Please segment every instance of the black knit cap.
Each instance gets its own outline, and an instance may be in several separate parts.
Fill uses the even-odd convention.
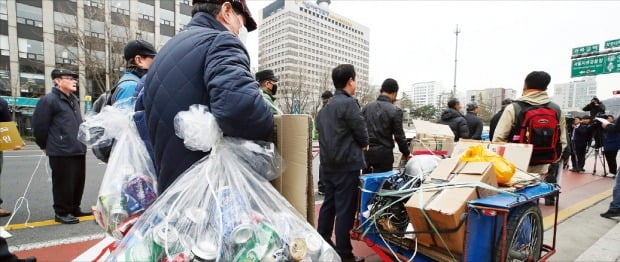
[[[244,25],[248,32],[254,31],[257,27],[257,24],[253,18],[245,0],[192,0],[192,5],[199,3],[207,3],[222,4],[226,2],[230,2],[232,6],[235,10],[243,15],[245,19],[245,23]]]
[[[276,82],[280,80],[275,76],[273,70],[267,69],[268,70],[263,70],[256,73],[255,76],[256,80],[259,82],[260,82],[268,80],[274,81]]]

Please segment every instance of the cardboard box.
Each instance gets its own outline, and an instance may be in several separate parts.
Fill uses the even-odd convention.
[[[487,141],[469,140],[461,140],[456,143],[452,154],[452,158],[458,158],[471,146],[481,144],[486,148],[496,153],[515,165],[516,169],[527,172],[531,156],[533,149],[533,145],[529,144],[509,143],[501,143],[503,142],[492,143]]]
[[[454,147],[454,134],[448,125],[438,124],[426,121],[418,120],[413,120],[413,124],[416,131],[416,137],[411,141],[410,150],[412,152],[423,150],[447,151],[448,155],[452,154]]]
[[[18,131],[16,126],[16,122],[0,122],[0,151],[13,150],[14,148],[24,146],[24,143]]]
[[[312,142],[311,138],[312,126],[311,115],[277,115],[275,118],[275,134],[272,134],[271,140],[275,142],[277,150],[282,158],[284,170],[280,177],[272,181],[272,184],[311,225],[314,225],[314,195],[312,165]]]
[[[422,212],[422,208],[429,218],[431,223],[439,230],[444,230],[456,228],[460,222],[462,214],[466,211],[467,202],[474,199],[495,194],[494,191],[479,190],[475,188],[452,188],[415,193],[405,205],[411,222],[415,231],[431,231],[432,228]],[[443,175],[438,172],[434,172],[435,177],[450,177],[450,172],[455,174],[450,180],[451,183],[459,182],[482,182],[497,187],[497,182],[491,163],[487,162],[474,162],[464,163],[452,161],[443,161],[440,165]],[[438,234],[417,234],[418,243],[428,247],[435,246],[441,248],[447,247],[451,251],[459,254],[463,254],[463,245],[465,234],[465,223],[456,232],[440,234],[446,244],[442,243]]]

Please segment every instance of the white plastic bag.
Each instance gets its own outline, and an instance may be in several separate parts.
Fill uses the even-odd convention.
[[[106,233],[120,240],[140,214],[146,210],[157,198],[155,172],[152,161],[143,142],[140,137],[132,117],[132,112],[126,109],[122,109],[112,106],[107,106],[98,114],[88,116],[85,122],[81,124],[78,139],[87,145],[94,146],[112,145],[107,167],[101,183],[94,213],[97,223],[104,229]]]
[[[188,112],[182,112],[175,118],[177,134],[187,140],[186,145],[194,150],[211,151],[210,155],[198,161],[175,181],[142,216],[128,234],[119,244],[109,261],[187,261],[193,259],[204,261],[340,261],[338,254],[273,187],[265,177],[267,173],[279,174],[279,158],[267,143],[260,144],[242,139],[223,136],[213,117],[204,106],[193,105]]]

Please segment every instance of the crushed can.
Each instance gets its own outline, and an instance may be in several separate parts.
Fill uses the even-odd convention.
[[[153,182],[151,178],[143,175],[134,178],[124,184],[122,192],[135,199],[142,207],[147,208],[154,202],[157,197],[156,191],[153,187]]]
[[[129,216],[132,216],[141,213],[145,210],[143,206],[131,196],[126,196],[126,209]]]

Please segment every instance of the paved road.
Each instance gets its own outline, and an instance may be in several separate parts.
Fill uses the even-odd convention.
[[[48,160],[36,146],[30,145],[19,151],[4,151],[4,163],[0,185],[0,195],[4,201],[2,208],[13,210],[16,202],[24,193],[31,178],[31,182],[22,205],[15,213],[10,225],[21,224],[28,222],[45,221],[42,226],[29,229],[11,230],[13,237],[9,239],[9,245],[13,246],[95,234],[102,232],[93,221],[89,221],[74,225],[44,226],[50,224],[54,218],[51,184],[51,172],[48,165]],[[90,152],[87,156],[87,173],[86,182],[82,204],[82,210],[88,210],[95,202],[102,177],[105,170],[105,165],[99,161]],[[0,218],[0,225],[4,226],[10,217]]]

